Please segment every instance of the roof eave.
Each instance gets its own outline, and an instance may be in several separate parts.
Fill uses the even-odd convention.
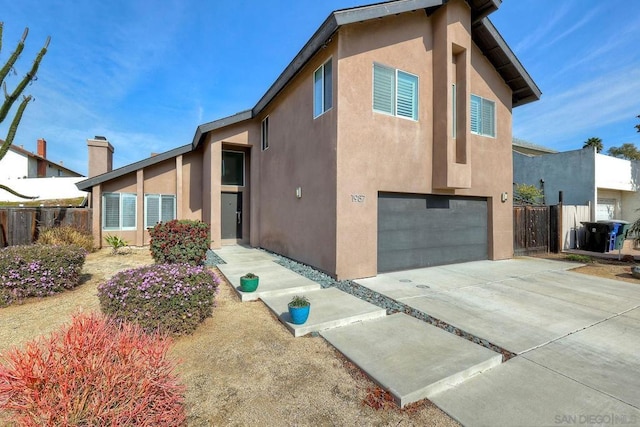
[[[76,183],[77,188],[82,191],[92,191],[92,187],[102,183],[122,176],[127,174],[161,162],[191,151],[193,146],[190,144],[185,145],[151,157],[142,160],[111,171]]]

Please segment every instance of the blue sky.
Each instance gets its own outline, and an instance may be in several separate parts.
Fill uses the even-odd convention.
[[[52,39],[49,51],[41,66],[37,81],[26,89],[37,99],[28,107],[14,143],[34,152],[37,138],[48,140],[48,158],[86,174],[87,152],[85,140],[99,134],[107,137],[115,147],[114,164],[115,168],[191,142],[196,126],[253,107],[332,10],[372,3],[365,0],[265,0],[259,1],[143,0],[77,1],[59,0],[2,1],[0,20],[5,22],[1,60],[3,64],[27,25],[30,29],[26,49],[16,67],[18,74],[8,81],[10,89],[27,70],[48,34]],[[514,109],[514,136],[562,151],[580,148],[586,139],[593,136],[602,137],[605,148],[631,141],[640,147],[640,134],[634,129],[640,110],[640,0],[504,0],[499,10],[491,15],[491,19],[543,92],[542,100]],[[0,138],[6,137],[6,123],[0,127]]]

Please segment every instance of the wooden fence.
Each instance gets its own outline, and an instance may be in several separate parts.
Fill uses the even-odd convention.
[[[0,247],[30,244],[37,240],[38,234],[40,229],[64,225],[71,226],[91,232],[92,220],[92,209],[86,208],[35,207],[28,208],[0,208]]]
[[[549,252],[552,240],[550,218],[550,206],[514,206],[514,254],[518,256],[542,252]]]

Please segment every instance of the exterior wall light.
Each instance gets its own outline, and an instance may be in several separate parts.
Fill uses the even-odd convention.
[[[504,204],[508,199],[508,194],[507,192],[503,192],[501,195],[501,200]]]

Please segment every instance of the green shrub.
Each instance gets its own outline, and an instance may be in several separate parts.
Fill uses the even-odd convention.
[[[93,235],[88,231],[79,229],[72,226],[59,226],[57,227],[47,228],[40,231],[38,237],[37,242],[38,244],[61,245],[75,245],[84,249],[88,252],[92,252],[94,249]]]
[[[592,257],[586,255],[572,254],[568,254],[565,258],[569,261],[584,263],[593,263],[594,261]]]
[[[111,246],[113,254],[117,254],[120,248],[124,248],[128,245],[127,241],[118,236],[112,235],[108,235],[104,237],[105,241]]]
[[[167,358],[170,340],[157,335],[148,335],[134,325],[117,323],[99,316],[86,314],[74,317],[72,323],[54,332],[51,337],[29,342],[24,350],[12,349],[2,357],[4,363],[0,364],[0,409],[16,425],[27,426],[186,426],[186,413],[184,403],[184,388],[174,373],[175,363]]]
[[[0,250],[0,306],[5,306],[28,297],[45,297],[67,289],[72,289],[79,284],[81,271],[85,260],[86,251],[78,246],[32,245],[28,246],[12,246]]]
[[[204,261],[210,243],[209,232],[209,225],[201,221],[185,220],[173,220],[171,221],[159,223],[149,231],[151,239],[150,244],[150,249],[153,257],[156,262],[161,264],[168,263],[184,263],[194,265],[200,264]]]
[[[175,334],[187,334],[193,332],[204,319],[211,315],[214,304],[214,299],[220,279],[206,267],[181,264],[155,264],[134,269],[126,270],[116,274],[109,281],[98,286],[98,295],[102,312],[121,320],[135,322],[148,331],[158,331]]]

